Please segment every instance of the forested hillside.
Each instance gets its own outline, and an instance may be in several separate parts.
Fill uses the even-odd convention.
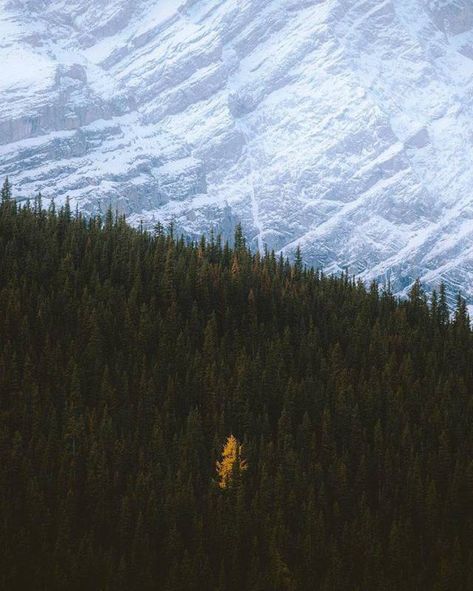
[[[443,288],[429,304],[418,285],[403,303],[373,285],[369,290],[348,278],[323,277],[297,260],[294,266],[268,252],[265,257],[249,252],[238,229],[234,249],[214,238],[192,245],[159,227],[154,234],[132,229],[120,218],[86,219],[68,210],[43,212],[39,200],[21,210],[4,190],[0,221],[0,588],[9,591],[162,591],[471,591],[473,584],[473,339],[463,300],[450,321]]]

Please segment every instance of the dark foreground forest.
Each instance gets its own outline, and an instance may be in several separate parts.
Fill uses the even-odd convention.
[[[192,245],[159,228],[152,234],[129,228],[123,219],[83,219],[66,209],[44,212],[38,203],[21,209],[5,193],[0,214],[0,589],[7,591],[286,591],[471,591],[473,587],[473,349],[468,317],[462,299],[450,321],[443,288],[429,304],[417,284],[406,302],[351,280],[326,277],[268,254],[263,257],[248,250],[238,230],[233,250],[215,238]],[[237,458],[222,481],[222,449],[232,433]]]

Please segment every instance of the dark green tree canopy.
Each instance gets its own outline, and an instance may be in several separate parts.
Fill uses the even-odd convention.
[[[0,588],[10,591],[214,591],[441,591],[471,591],[473,584],[473,365],[472,335],[465,301],[459,297],[453,318],[449,318],[444,285],[430,303],[417,283],[406,302],[373,284],[369,289],[349,278],[326,277],[303,265],[300,251],[293,265],[271,253],[250,253],[240,228],[236,229],[234,249],[215,236],[189,244],[158,224],[153,233],[131,229],[119,215],[85,219],[68,206],[43,209],[39,197],[32,206],[17,208],[8,183],[4,184],[0,216]],[[234,434],[233,454],[221,454]],[[222,486],[222,469],[231,485]]]

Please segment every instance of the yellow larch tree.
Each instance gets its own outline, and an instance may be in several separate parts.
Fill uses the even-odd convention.
[[[224,489],[228,488],[236,471],[240,473],[247,469],[247,463],[242,454],[242,446],[235,437],[232,433],[227,439],[223,448],[221,461],[217,461],[216,468],[219,479],[219,488]]]

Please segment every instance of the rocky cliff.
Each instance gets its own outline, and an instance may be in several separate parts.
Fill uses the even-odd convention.
[[[452,289],[473,297],[473,4],[468,0],[63,0],[0,0],[0,175],[9,174],[20,199],[41,190],[45,196],[69,197],[84,211],[101,211],[111,202],[133,221],[151,224],[173,218],[182,230],[194,236],[216,225],[227,234],[240,219],[254,248],[268,247],[289,253],[300,243],[306,261],[334,272],[345,268],[365,279],[389,280],[398,293],[403,293],[418,275],[429,286],[444,278]]]

